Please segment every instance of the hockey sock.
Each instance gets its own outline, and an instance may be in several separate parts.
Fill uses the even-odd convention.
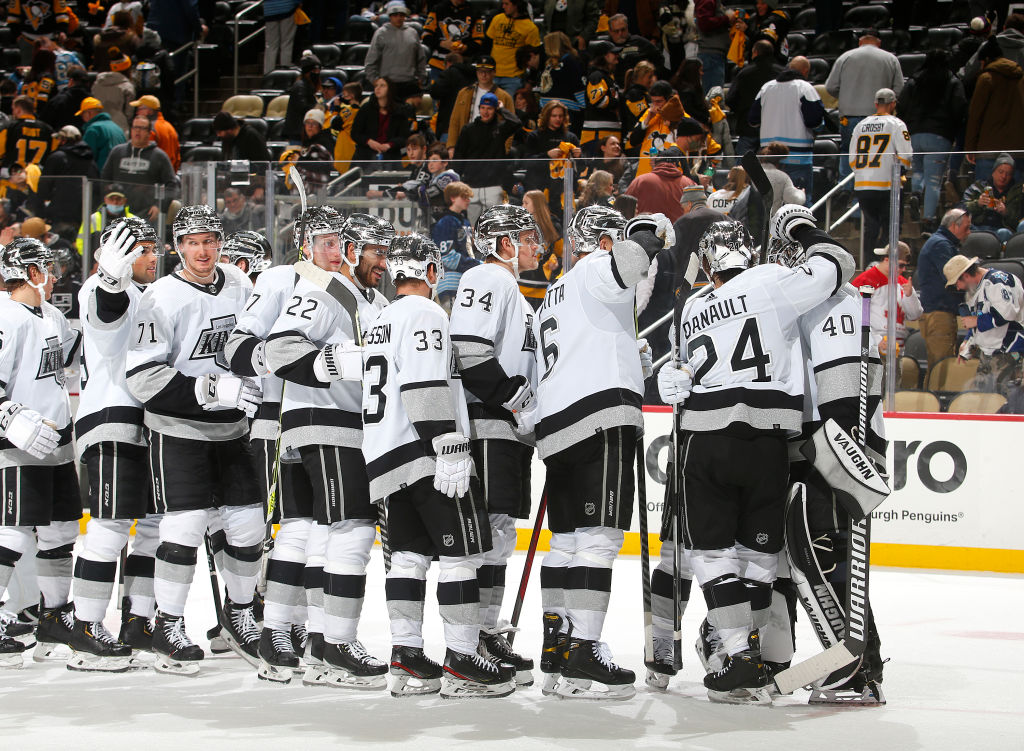
[[[771,584],[742,579],[743,583],[747,587],[751,610],[752,624],[754,629],[762,629],[768,624],[772,598],[772,586]]]
[[[211,521],[209,536],[216,569],[223,573],[226,569],[225,551],[226,543],[226,537],[224,532],[220,525],[219,515],[215,522]],[[216,512],[210,512],[212,516]]]
[[[386,574],[385,590],[392,635],[392,645],[423,648],[422,627],[426,583],[426,574],[430,561],[429,557],[406,551],[393,551],[391,570]],[[474,652],[479,636],[478,632],[474,637]]]
[[[572,534],[560,533],[552,533],[550,544],[550,551],[543,558],[540,576],[542,604],[543,611],[557,614],[563,619],[563,630],[567,630],[569,625],[566,618],[565,599],[566,576],[572,557],[575,545],[575,539]]]
[[[674,550],[671,541],[667,541],[662,544],[659,563],[651,574],[652,614],[653,633],[655,637],[669,639],[673,638],[673,562]],[[685,612],[691,592],[692,578],[687,556],[683,555],[680,562],[680,603],[681,615]]]
[[[300,621],[295,619],[295,611],[300,605],[305,607],[305,593],[303,584],[306,562],[306,545],[312,521],[308,519],[282,519],[267,566],[267,582],[264,603],[264,625],[275,630],[286,630],[294,623],[305,623],[305,614]]]
[[[611,589],[612,567],[615,558],[622,545],[623,534],[621,530],[605,527],[579,528],[576,533],[576,552],[566,574],[565,605],[568,618],[572,623],[574,638],[599,641],[607,612]]]
[[[488,617],[490,606],[496,566],[485,563],[479,567],[477,571],[480,602],[480,615],[481,625],[486,628],[489,624]]]
[[[117,561],[122,549],[127,543],[131,520],[90,519],[81,552],[74,566],[74,597],[76,618],[90,622],[102,620],[109,604],[116,576]]]
[[[162,542],[156,552],[154,571],[154,592],[158,609],[162,612],[174,616],[183,616],[189,588],[194,575],[197,557],[197,548],[169,542]]]
[[[486,567],[491,569],[490,575],[480,574],[479,579],[481,588],[480,597],[482,627],[493,628],[497,626],[504,597],[506,579],[507,561],[515,549],[517,538],[515,519],[507,514],[490,514],[489,519],[492,535],[492,549],[484,554],[480,572]],[[485,584],[489,584],[490,592],[485,591]]]
[[[155,553],[159,543],[159,532],[160,516],[152,515],[135,521],[135,534],[131,543],[131,551],[126,560],[124,576],[125,593],[130,602],[130,612],[135,615],[151,619],[155,613],[155,601],[153,580],[155,567]]]
[[[501,609],[505,591],[507,565],[494,566],[494,573],[493,584],[487,609],[485,614],[482,607],[481,609],[484,616],[482,623],[483,627],[492,628],[497,626],[500,616]]]
[[[0,527],[0,597],[4,594],[13,575],[16,564],[21,558],[24,552],[31,544],[31,529],[27,527]]]
[[[746,587],[740,579],[732,574],[726,574],[703,585],[702,588],[708,608],[708,621],[718,632],[724,647],[731,656],[747,648],[747,642],[752,626],[752,616]]]
[[[357,629],[365,592],[366,571],[377,528],[370,522],[354,520],[331,524],[327,542],[327,563],[324,570],[324,591],[325,639],[329,644],[356,641]]]
[[[787,663],[791,661],[795,650],[795,618],[796,592],[790,579],[778,579],[775,583],[769,615],[765,626],[760,628],[762,656],[764,660],[776,663]],[[793,600],[788,597],[787,590],[793,594]]]
[[[306,593],[308,628],[309,632],[322,634],[324,630],[324,567],[326,559],[326,548],[328,532],[328,526],[317,524],[313,524],[310,529],[306,544],[306,564],[303,580]]]
[[[482,554],[459,558],[443,556],[439,558],[439,572],[437,588],[437,596],[441,618],[444,624],[445,641],[448,648],[463,654],[475,654],[479,643],[480,621],[479,590],[476,570],[483,558]]]
[[[246,506],[225,506],[219,509],[223,524],[226,542],[224,550],[224,568],[222,573],[228,596],[235,604],[245,605],[252,601],[261,566],[265,533],[265,521],[261,504],[251,504]]]

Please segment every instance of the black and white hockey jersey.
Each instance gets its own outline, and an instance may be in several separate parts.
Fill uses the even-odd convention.
[[[635,285],[624,284],[609,251],[599,250],[582,257],[570,271],[549,287],[534,322],[538,369],[541,373],[538,388],[538,419],[535,432],[539,452],[542,458],[562,451],[602,430],[629,425],[642,429],[642,400],[644,381],[636,339],[634,313]]]
[[[244,272],[230,264],[218,264],[213,283],[203,285],[187,281],[177,272],[158,280],[147,288],[140,301],[133,325],[134,331],[126,361],[128,390],[145,406],[144,426],[163,435],[202,441],[226,441],[247,435],[249,427],[244,412],[237,409],[204,410],[198,403],[195,393],[196,380],[206,375],[230,373],[225,346],[252,291],[252,283]]]
[[[370,499],[377,503],[399,489],[435,474],[435,454],[432,444],[433,437],[456,431],[468,436],[470,429],[465,397],[449,335],[449,320],[443,309],[431,300],[418,296],[400,296],[381,312],[365,336],[364,379],[362,384],[363,442],[362,447],[370,483]]]
[[[79,293],[79,307],[84,338],[81,374],[80,398],[75,421],[76,448],[79,458],[89,446],[102,442],[118,442],[145,446],[143,434],[143,406],[128,389],[126,378],[126,358],[132,340],[144,339],[146,332],[132,322],[146,287],[132,283],[124,292],[112,293],[100,287],[98,276],[93,275],[83,285]]]
[[[53,466],[74,460],[72,417],[64,369],[77,357],[81,336],[57,309],[45,301],[40,307],[32,307],[5,297],[0,302],[0,402],[11,400],[37,412],[45,419],[55,423],[61,441],[55,451],[40,460],[17,448],[4,438],[0,438],[0,469],[12,466],[38,465]]]
[[[358,381],[321,382],[315,375],[313,365],[321,349],[326,345],[356,341],[353,319],[334,297],[308,280],[300,279],[272,327],[267,339],[266,358],[273,372],[288,382],[284,392],[281,445],[282,455],[306,445],[326,445],[360,448],[362,444],[362,388]],[[334,271],[333,275],[356,299],[360,328],[365,331],[388,302],[376,289],[361,290],[345,275]]]
[[[473,439],[525,440],[516,432],[511,414],[501,405],[513,395],[508,392],[508,378],[519,375],[526,377],[533,387],[537,388],[536,341],[533,329],[534,311],[520,291],[515,278],[508,269],[493,263],[485,263],[463,273],[452,308],[450,326],[451,338],[465,389]]]
[[[261,379],[263,392],[263,400],[251,425],[250,434],[251,439],[274,441],[278,438],[281,412],[282,382],[279,377],[267,374],[266,369],[258,373],[253,369],[253,353],[267,338],[293,292],[298,277],[291,264],[270,268],[259,275],[254,285],[252,293],[226,345],[226,351],[232,372],[236,374]]]

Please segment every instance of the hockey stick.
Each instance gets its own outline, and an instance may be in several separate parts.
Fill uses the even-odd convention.
[[[773,187],[756,155],[752,150],[748,150],[741,158],[742,165],[748,176],[761,197],[763,214],[762,219],[761,250],[761,257],[765,255],[767,248],[771,211],[774,200]]]
[[[120,551],[118,565],[118,606],[122,613],[123,618],[125,614],[124,602],[125,594],[125,569],[127,561],[127,552],[128,542]]]
[[[780,693],[787,694],[821,680],[851,663],[862,659],[866,648],[869,613],[868,593],[870,542],[870,513],[857,522],[850,516],[847,558],[848,585],[843,639],[836,644],[811,658],[791,667],[775,676],[774,682]],[[862,449],[866,447],[869,379],[870,335],[870,306],[873,289],[862,286],[860,291],[862,298],[862,313],[858,407],[858,429],[856,438]]]
[[[209,534],[204,534],[204,541],[207,555],[210,578],[214,602],[217,614],[217,624],[222,626],[223,608],[220,592],[219,578],[216,569],[215,558],[212,543]]]
[[[654,662],[654,652],[652,602],[649,540],[647,498],[643,440],[641,436],[637,441],[636,448],[637,485],[639,506],[639,526],[641,549],[641,564],[644,632],[644,655],[645,663]]]
[[[513,629],[508,633],[507,640],[510,646],[513,644],[522,610],[528,583],[539,540],[539,537],[546,511],[547,503],[547,493],[545,489],[538,511],[531,538],[510,623]]]

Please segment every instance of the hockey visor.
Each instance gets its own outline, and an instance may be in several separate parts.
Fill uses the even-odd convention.
[[[801,448],[802,452],[832,488],[838,500],[855,521],[862,519],[885,500],[890,493],[887,479],[878,472],[861,447],[834,419],[828,419]]]

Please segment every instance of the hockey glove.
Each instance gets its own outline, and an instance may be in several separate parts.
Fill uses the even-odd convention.
[[[664,242],[651,231],[647,230],[641,230],[632,232],[628,239],[640,245],[646,254],[649,260],[653,260],[664,247]]]
[[[654,365],[652,352],[646,339],[641,337],[637,341],[644,381],[654,375]]]
[[[805,206],[794,204],[784,204],[770,219],[770,235],[775,238],[795,243],[796,239],[792,232],[802,225],[806,225],[816,228],[816,220],[813,213]]]
[[[37,412],[15,402],[7,401],[0,405],[0,433],[12,444],[37,459],[41,459],[50,454],[57,448],[60,438],[56,430]]]
[[[313,366],[314,374],[318,380],[327,383],[340,380],[357,381],[362,380],[363,366],[363,348],[351,341],[338,344],[327,344],[320,352],[316,358]]]
[[[689,366],[685,364],[674,365],[670,362],[666,362],[658,372],[657,380],[659,394],[664,402],[669,405],[679,404],[685,401],[690,394],[692,386],[692,372]]]
[[[436,455],[436,466],[433,487],[450,498],[461,498],[468,491],[473,469],[469,439],[460,433],[455,432],[435,437],[432,442]]]
[[[239,409],[244,411],[247,417],[254,417],[262,401],[262,389],[257,381],[228,374],[212,374],[197,378],[195,389],[197,401],[205,410],[228,409]]]
[[[532,432],[536,419],[536,397],[529,380],[520,374],[509,379],[514,390],[513,395],[501,405],[511,412],[516,422],[516,431],[521,435],[527,435]]]
[[[142,253],[144,248],[137,243],[137,239],[131,227],[126,224],[119,229],[101,246],[97,266],[97,274],[100,286],[109,292],[122,292],[130,285],[132,278],[132,264]]]

